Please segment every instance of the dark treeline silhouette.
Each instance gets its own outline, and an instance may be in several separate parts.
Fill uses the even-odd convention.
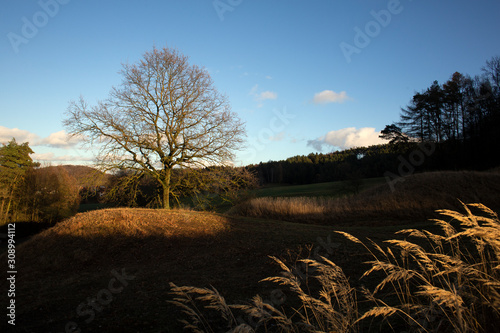
[[[305,184],[343,180],[353,180],[363,178],[381,177],[387,172],[397,173],[402,158],[407,160],[411,152],[419,149],[418,143],[414,142],[377,145],[367,147],[361,147],[329,153],[312,153],[306,156],[295,156],[282,161],[271,161],[249,166],[249,169],[257,175],[261,184]],[[427,159],[424,164],[420,166],[419,170],[427,170],[432,163]]]
[[[483,69],[483,75],[472,77],[455,72],[448,81],[441,85],[436,81],[424,91],[414,95],[409,105],[402,110],[398,124],[406,134],[422,141],[433,141],[438,143],[448,141],[475,139],[493,134],[491,130],[498,132],[492,125],[498,124],[499,117],[500,63],[500,57],[494,57]]]
[[[397,124],[405,134],[421,141],[428,141],[437,143],[438,149],[434,158],[435,167],[443,169],[484,169],[494,167],[500,163],[500,159],[498,155],[500,135],[500,56],[488,60],[482,70],[482,75],[470,76],[455,72],[448,81],[441,85],[436,81],[424,91],[415,94],[407,107],[401,109],[400,120]]]
[[[500,135],[500,58],[497,56],[486,62],[481,74],[474,77],[456,72],[442,86],[435,80],[427,90],[416,93],[406,107],[401,109],[400,121],[386,126],[379,137],[389,140],[388,144],[365,147],[360,147],[326,154],[312,153],[306,156],[297,156],[281,161],[271,161],[248,167],[257,174],[262,184],[303,184],[372,177],[381,177],[389,173],[400,175],[402,170],[419,172],[434,170],[448,170],[465,169],[482,170],[495,167],[500,164],[499,148]],[[410,161],[421,148],[423,143],[432,144],[433,148],[430,154],[416,154],[424,158],[418,161]]]

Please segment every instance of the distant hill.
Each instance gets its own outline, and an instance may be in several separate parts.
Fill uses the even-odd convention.
[[[63,165],[62,167],[73,177],[77,180],[79,186],[83,187],[100,186],[105,186],[110,176],[92,167],[80,165]]]

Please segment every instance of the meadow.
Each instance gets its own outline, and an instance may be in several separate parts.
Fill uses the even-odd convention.
[[[258,190],[256,197],[232,208],[228,213],[236,215],[292,221],[309,224],[317,224],[337,226],[344,224],[350,225],[354,224],[377,225],[400,224],[405,221],[424,220],[437,217],[436,209],[461,209],[460,200],[467,203],[480,202],[494,209],[499,209],[498,189],[500,188],[500,174],[496,171],[485,172],[467,171],[447,171],[445,172],[431,172],[416,174],[397,183],[393,192],[383,178],[365,179],[361,181],[358,191],[352,192],[344,190],[350,188],[347,182],[328,183],[299,186],[277,187]],[[312,195],[317,190],[318,195]]]
[[[334,331],[352,332],[373,331],[480,331],[493,332],[495,328],[484,326],[484,317],[499,318],[499,272],[498,217],[482,206],[465,207],[458,199],[466,203],[481,202],[496,211],[500,208],[500,174],[496,172],[444,172],[413,175],[400,184],[392,193],[381,179],[365,180],[351,192],[346,184],[336,183],[258,189],[251,199],[236,206],[226,213],[202,212],[184,209],[170,210],[115,208],[80,213],[34,236],[17,247],[18,279],[16,294],[18,326],[16,332],[61,332],[70,331],[93,332],[181,332],[187,323],[194,330],[220,332]],[[1,280],[0,289],[5,290],[7,281]],[[409,242],[410,235],[421,237]],[[2,263],[6,260],[5,251],[1,256]],[[470,233],[460,235],[461,228]],[[448,209],[437,214],[435,209]],[[438,223],[428,218],[440,218]],[[473,241],[461,243],[467,237]]]
[[[386,182],[385,178],[379,177],[381,178],[373,178],[361,179],[358,181],[351,181],[349,180],[332,182],[316,183],[304,185],[288,185],[282,186],[270,185],[257,189],[252,193],[257,197],[341,197],[362,191],[377,185],[383,184]]]

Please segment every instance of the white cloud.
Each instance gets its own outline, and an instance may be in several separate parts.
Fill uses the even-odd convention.
[[[358,129],[354,127],[352,127],[331,131],[325,135],[315,140],[309,140],[307,145],[321,151],[324,146],[328,146],[335,147],[339,149],[347,149],[355,147],[369,146],[384,143],[385,141],[379,138],[380,132],[377,132],[373,127],[366,127]]]
[[[315,94],[315,95],[312,101],[315,104],[321,104],[338,103],[342,103],[350,99],[345,91],[338,93],[334,91],[330,90],[325,90],[323,91]]]
[[[249,95],[253,96],[256,101],[260,102],[258,106],[258,107],[262,107],[263,106],[262,102],[266,100],[274,100],[278,98],[278,94],[276,92],[268,91],[258,92],[259,90],[259,85],[257,84],[253,86],[249,93]]]
[[[56,148],[62,148],[66,149],[71,148],[83,141],[82,138],[76,137],[70,138],[64,130],[59,131],[51,134],[45,138],[41,138],[36,134],[30,132],[26,130],[21,130],[17,128],[11,129],[0,125],[0,143],[6,143],[13,138],[19,143],[29,142],[30,147],[39,146],[46,146]]]
[[[268,75],[264,77],[267,78],[265,79],[272,80],[272,76]]]
[[[277,99],[277,93],[270,91],[264,91],[257,95],[257,99],[260,101],[267,100],[272,100]]]
[[[31,144],[37,142],[40,138],[35,134],[28,131],[15,128],[11,129],[0,125],[0,143],[7,144],[13,137],[19,143],[29,142],[31,146]]]
[[[66,131],[62,130],[51,134],[49,136],[39,141],[36,145],[41,145],[58,148],[70,148],[75,146],[81,142],[81,138],[75,137],[69,137]]]

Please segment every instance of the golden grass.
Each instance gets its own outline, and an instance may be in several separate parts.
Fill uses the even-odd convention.
[[[65,270],[69,258],[73,258],[75,263],[90,264],[96,261],[118,259],[126,261],[126,248],[136,248],[138,241],[145,252],[148,247],[154,250],[163,239],[193,239],[201,237],[213,237],[228,231],[228,220],[221,216],[213,214],[199,213],[183,210],[167,210],[115,208],[99,210],[78,214],[33,237],[23,245],[22,251],[23,259],[29,263],[28,269],[41,270]],[[107,253],[110,255],[103,258],[102,253]]]
[[[311,277],[319,283],[319,292],[315,296],[309,283],[305,285],[289,266],[274,258],[282,270],[282,275],[264,279],[287,287],[300,301],[300,306],[289,311],[262,302],[258,296],[246,305],[227,305],[216,290],[199,290],[193,287],[173,287],[173,291],[178,297],[175,301],[184,308],[191,317],[191,321],[185,321],[186,327],[200,332],[213,329],[210,321],[203,321],[204,329],[198,325],[203,314],[203,307],[196,308],[197,301],[209,301],[208,308],[216,309],[223,314],[230,332],[237,332],[243,325],[234,319],[233,310],[242,310],[256,319],[253,326],[245,325],[245,332],[359,332],[361,326],[376,329],[363,323],[372,318],[380,318],[396,331],[403,330],[410,332],[497,332],[500,319],[500,220],[495,212],[482,204],[463,205],[464,213],[450,210],[439,210],[441,216],[452,218],[451,221],[436,220],[436,225],[442,229],[443,235],[412,229],[402,230],[398,233],[415,238],[420,242],[395,239],[387,240],[384,247],[373,242],[364,248],[374,257],[368,263],[372,266],[362,276],[363,278],[381,271],[382,277],[372,292],[364,287],[359,291],[373,306],[362,313],[358,312],[357,292],[351,285],[340,267],[325,257],[320,260],[306,259],[301,261],[313,270]],[[358,238],[344,232],[338,232],[354,243],[363,244]]]
[[[306,223],[326,224],[330,225],[355,221],[370,221],[371,225],[377,221],[387,225],[388,220],[424,220],[436,216],[435,211],[439,209],[460,209],[460,200],[464,202],[482,202],[486,205],[495,209],[500,209],[500,174],[496,172],[484,172],[466,171],[454,172],[432,172],[412,175],[397,183],[393,193],[387,184],[375,187],[353,196],[339,198],[317,197],[286,197],[270,198],[266,197],[253,199],[234,207],[230,213],[236,215],[254,217],[269,218]]]
[[[206,325],[199,328],[203,331],[244,332],[263,331],[303,332],[316,331],[355,332],[370,330],[370,320],[376,318],[371,328],[378,329],[378,321],[382,318],[397,330],[430,332],[449,331],[477,331],[494,332],[496,328],[488,325],[500,320],[500,255],[498,218],[492,210],[480,204],[467,206],[459,211],[443,210],[435,224],[442,232],[412,229],[403,230],[398,234],[408,239],[391,239],[385,244],[368,243],[366,247],[373,255],[371,270],[361,281],[371,288],[361,289],[353,274],[349,280],[332,258],[324,260],[302,260],[310,274],[303,279],[286,261],[277,261],[285,275],[280,275],[269,263],[268,255],[283,258],[287,249],[295,249],[298,244],[310,243],[330,232],[330,227],[248,219],[235,219],[221,215],[180,210],[110,209],[79,214],[34,237],[17,248],[19,270],[18,307],[20,322],[29,325],[25,331],[61,331],[69,320],[76,320],[84,331],[116,332],[152,332],[181,330],[173,324],[179,316],[176,307],[165,302],[169,292],[177,290],[168,288],[169,281],[179,285],[194,284],[205,288],[185,287],[184,294],[175,296],[179,302],[187,295],[191,298],[185,304],[205,320]],[[97,314],[95,321],[87,325],[74,313],[78,304],[108,285],[111,269],[122,269],[137,277],[105,311]],[[256,288],[253,283],[266,276],[276,276],[275,282],[295,291],[286,292],[287,302],[269,304],[266,300],[273,284],[269,278]],[[377,238],[383,230],[397,230],[385,228],[345,228],[359,237],[344,233],[353,249],[362,246],[361,234]],[[346,272],[357,270],[365,259],[348,257]],[[264,295],[245,302],[239,301],[257,293]],[[194,324],[189,318],[184,324]],[[4,290],[7,282],[0,282]],[[6,260],[3,253],[0,260]]]
[[[413,329],[424,331],[436,331],[473,332],[493,331],[497,328],[491,322],[500,319],[500,241],[500,222],[497,215],[492,210],[481,204],[464,205],[465,213],[448,210],[439,210],[440,215],[454,218],[451,222],[436,220],[437,225],[440,226],[445,236],[413,230],[402,230],[401,233],[413,236],[427,241],[427,248],[408,241],[391,240],[385,241],[392,246],[384,250],[380,248],[381,258],[374,254],[375,260],[371,261],[372,268],[364,274],[368,275],[376,271],[383,271],[386,276],[376,287],[370,298],[378,305],[373,309],[386,309],[388,305],[374,294],[386,295],[392,292],[398,296],[398,303],[391,307],[398,310],[392,313],[401,315]],[[360,319],[376,315],[376,310],[363,315]],[[393,254],[393,250],[399,252],[399,257]],[[476,209],[477,215],[472,213],[471,209]]]
[[[167,210],[124,208],[111,208],[81,213],[56,225],[45,232],[34,237],[31,242],[36,243],[40,237],[46,240],[56,235],[63,236],[67,235],[76,236],[81,236],[87,238],[113,236],[117,237],[122,236],[131,236],[135,237],[160,235],[163,236],[191,236],[214,235],[226,229],[227,219],[217,215],[194,212],[187,210]]]
[[[182,327],[176,320],[181,316],[177,307],[166,302],[169,297],[169,281],[181,286],[189,284],[207,288],[213,285],[233,303],[240,299],[247,299],[258,293],[262,294],[264,299],[268,299],[275,288],[270,282],[259,284],[253,282],[278,273],[279,269],[272,265],[269,256],[287,257],[290,250],[293,254],[303,244],[310,244],[331,231],[329,227],[313,226],[275,221],[241,218],[236,219],[218,214],[185,210],[121,209],[107,209],[79,214],[17,245],[16,252],[18,279],[16,298],[19,322],[17,326],[27,332],[62,332],[67,321],[76,321],[83,332],[145,332],[182,331]],[[95,320],[90,323],[85,322],[86,317],[77,317],[76,308],[90,297],[95,297],[101,289],[108,287],[112,270],[123,270],[136,277],[121,293],[115,295],[115,300],[101,312],[97,311]],[[8,290],[7,279],[0,282],[0,290]],[[396,228],[383,228],[378,235],[383,235]],[[22,241],[21,229],[17,229],[16,240]],[[0,254],[0,261],[6,262],[6,252]],[[342,238],[333,234],[333,242]]]
[[[298,297],[303,306],[300,310],[291,315],[273,305],[263,301],[261,297],[257,295],[247,304],[228,305],[225,300],[215,289],[199,288],[187,286],[179,287],[171,283],[172,292],[175,296],[172,303],[180,307],[190,320],[180,319],[186,329],[196,332],[217,332],[221,330],[214,325],[227,326],[230,332],[255,332],[261,330],[265,332],[301,332],[305,331],[318,332],[329,332],[333,329],[340,332],[349,332],[356,330],[358,314],[354,290],[349,284],[348,280],[341,268],[325,258],[323,263],[313,260],[302,260],[302,262],[309,265],[318,273],[314,276],[322,287],[317,296],[311,296],[303,287],[299,278],[293,274],[291,268],[286,265],[279,259],[273,258],[283,269],[283,276],[267,278],[261,281],[270,281],[290,288]],[[215,310],[222,318],[222,323],[216,323],[205,310]],[[243,318],[247,316],[256,320],[247,323]]]

